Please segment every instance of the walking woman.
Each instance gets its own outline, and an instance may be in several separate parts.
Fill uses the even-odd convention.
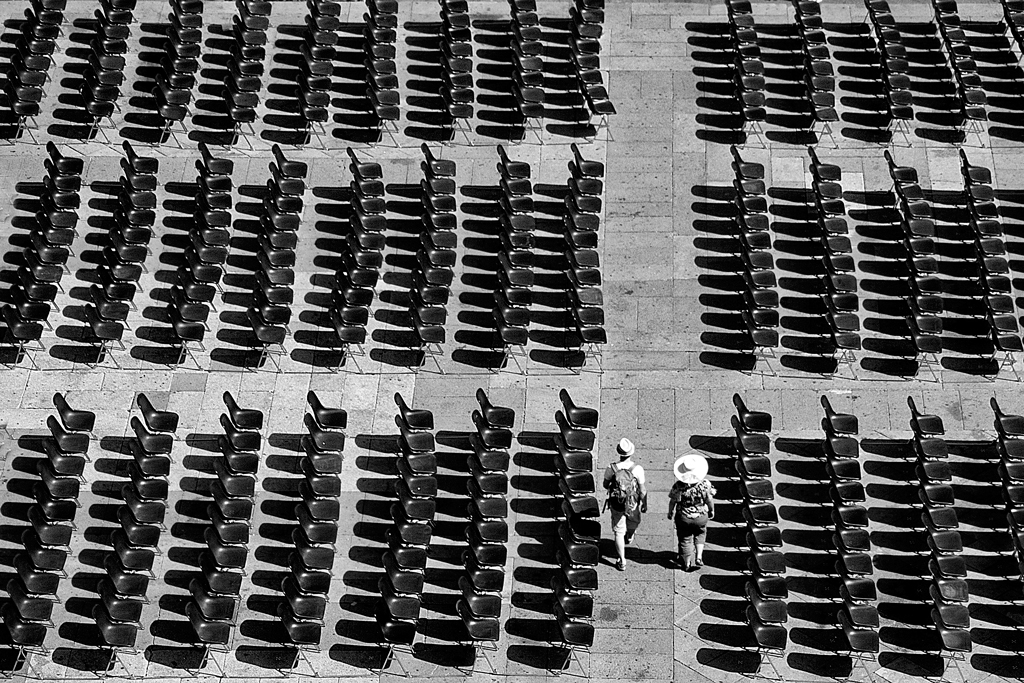
[[[675,461],[674,473],[678,481],[673,486],[669,493],[668,519],[674,519],[677,533],[678,545],[677,565],[687,571],[694,571],[703,566],[703,555],[706,527],[710,519],[714,518],[714,487],[706,479],[708,464],[704,457],[695,453],[682,456]]]

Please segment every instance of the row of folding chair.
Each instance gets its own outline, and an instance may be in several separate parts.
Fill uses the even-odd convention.
[[[751,134],[756,137],[760,147],[765,148],[763,125],[767,115],[765,89],[764,66],[760,59],[761,54],[751,6],[749,0],[726,0],[731,41],[734,52],[733,84],[735,89],[735,97],[739,105],[742,122],[741,126],[745,134],[744,145],[751,140]]]
[[[308,432],[301,440],[305,455],[300,464],[306,479],[299,484],[300,503],[294,508],[299,527],[292,532],[297,558],[305,571],[316,574],[320,580],[301,583],[293,573],[282,580],[281,589],[286,599],[278,607],[277,612],[294,653],[288,672],[294,673],[300,662],[304,661],[313,675],[317,674],[307,653],[319,651],[338,533],[340,482],[338,475],[341,468],[347,423],[347,413],[344,409],[325,406],[313,391],[307,393],[308,412],[303,419]]]
[[[156,556],[160,554],[159,543],[166,513],[172,450],[179,418],[176,413],[156,409],[145,394],[140,393],[136,401],[142,417],[132,416],[130,423],[134,436],[129,443],[134,459],[128,466],[130,482],[121,488],[125,502],[116,513],[122,528],[111,535],[111,544],[114,551],[103,564],[108,575],[96,586],[103,602],[92,610],[103,641],[110,653],[104,675],[110,675],[120,666],[126,675],[130,675],[130,669],[124,655],[136,653],[136,641],[145,604],[149,602],[147,594]]]
[[[398,0],[366,0],[368,13],[363,16],[365,24],[363,30],[366,73],[366,94],[376,119],[377,135],[372,144],[381,142],[386,131],[397,148],[398,122],[400,118],[400,99],[396,66],[397,18]]]
[[[217,479],[209,486],[213,502],[206,507],[212,525],[203,533],[207,548],[201,553],[199,561],[201,573],[190,584],[191,598],[186,606],[186,612],[202,651],[198,672],[205,673],[210,666],[223,676],[225,670],[215,654],[226,652],[234,632],[242,583],[249,554],[247,547],[255,505],[255,485],[262,445],[263,414],[261,410],[239,406],[230,392],[224,392],[223,399],[226,409],[218,418],[224,433],[217,438],[221,456],[213,461]]]
[[[824,291],[822,298],[825,305],[825,315],[831,340],[836,373],[842,366],[848,366],[856,379],[856,353],[861,347],[858,286],[843,197],[842,172],[839,165],[821,162],[812,146],[808,147],[817,237],[823,251],[822,259]]]
[[[610,99],[604,79],[600,59],[601,46],[600,39],[603,35],[604,9],[604,0],[576,0],[569,10],[570,20],[570,56],[576,77],[575,82],[579,89],[588,115],[587,129],[593,131],[587,138],[593,139],[597,137],[601,130],[605,130],[610,140],[609,117],[618,113]]]
[[[469,146],[473,144],[469,135],[472,129],[471,122],[474,115],[473,66],[473,55],[470,17],[467,0],[439,0],[440,13],[439,43],[441,75],[441,85],[439,92],[449,118],[450,132],[444,144],[453,144],[457,133],[461,134]]]
[[[29,238],[30,246],[23,250],[24,261],[17,270],[17,281],[9,289],[10,303],[3,307],[3,314],[7,329],[7,339],[16,349],[13,365],[18,365],[25,357],[36,368],[31,351],[43,350],[42,339],[43,326],[52,327],[48,321],[75,238],[80,202],[81,173],[84,165],[82,159],[64,156],[50,141],[47,145],[48,158],[43,162],[47,173],[43,179],[38,211]]]
[[[754,635],[758,656],[757,675],[766,661],[777,673],[775,659],[783,656],[788,643],[788,610],[786,602],[788,591],[785,581],[786,570],[781,533],[778,528],[778,514],[774,504],[774,492],[770,479],[772,467],[770,461],[772,418],[769,413],[748,409],[741,397],[735,393],[732,400],[737,412],[731,420],[734,432],[733,443],[737,458],[734,464],[740,479],[740,487],[743,500],[741,510],[746,528],[745,545],[749,553],[747,569],[751,575],[744,588],[748,604],[745,612],[746,620]]]
[[[567,265],[567,306],[584,352],[582,370],[588,359],[593,359],[599,372],[602,368],[602,346],[608,342],[604,322],[603,297],[600,287],[602,282],[597,246],[604,182],[604,165],[600,162],[585,159],[576,144],[572,143],[573,160],[568,163],[570,175],[567,181],[568,192],[564,200],[565,210],[563,217]]]
[[[126,156],[121,160],[122,174],[119,179],[118,206],[114,213],[114,225],[108,232],[103,251],[104,262],[112,277],[120,286],[102,288],[94,285],[90,289],[92,301],[86,305],[86,315],[97,350],[96,364],[100,364],[108,357],[116,367],[118,362],[110,352],[112,345],[124,349],[122,339],[129,312],[135,306],[133,301],[136,285],[145,271],[145,261],[150,252],[149,245],[155,220],[157,158],[138,155],[126,140],[122,145]]]
[[[300,74],[296,77],[298,108],[305,130],[304,144],[309,144],[314,134],[319,139],[322,148],[327,149],[327,136],[325,125],[329,119],[330,95],[333,71],[333,58],[336,52],[335,46],[338,41],[337,31],[340,25],[341,5],[331,0],[307,0],[308,12],[305,19],[305,28],[303,32],[303,44],[299,47],[303,59],[300,63]]]
[[[1001,409],[997,400],[994,396],[989,402],[994,414],[994,423],[996,434],[995,445],[999,458],[998,471],[1002,487],[1002,495],[1007,511],[1007,519],[1011,535],[1016,536],[1024,520],[1024,416],[1004,413]]]
[[[1016,45],[1020,53],[1024,56],[1024,20],[1024,0],[1000,0],[1003,12],[1003,33],[1009,33],[1012,39],[1012,43]]]
[[[62,33],[63,11],[66,7],[66,0],[33,0],[32,7],[25,10],[25,20],[21,25],[21,34],[15,43],[16,53],[11,57],[5,85],[5,93],[18,123],[10,142],[16,143],[23,129],[37,145],[37,141],[31,130],[38,128],[34,119],[40,112],[40,103],[45,94],[44,86],[50,79],[49,72],[55,47],[56,38]]]
[[[303,195],[305,191],[305,178],[308,173],[308,163],[286,159],[279,146],[275,144],[272,148],[275,160],[268,165],[271,173],[263,199],[264,215],[261,219],[257,239],[259,247],[257,258],[262,278],[257,278],[253,288],[253,300],[246,312],[254,334],[259,355],[254,367],[259,369],[268,358],[280,371],[280,365],[276,357],[284,354],[283,340],[290,334],[289,325],[291,318],[291,288],[295,281],[294,267],[296,262],[295,248],[297,244],[298,228],[303,209]],[[269,292],[262,279],[275,288],[284,288],[289,291]]]
[[[95,12],[96,35],[90,44],[92,51],[80,91],[83,100],[85,113],[93,120],[85,139],[91,139],[98,133],[102,134],[107,143],[112,143],[105,129],[117,130],[112,116],[119,108],[120,87],[125,79],[124,71],[126,63],[125,56],[128,52],[129,25],[134,20],[133,13],[135,6],[134,0],[104,0]],[[109,120],[109,125],[102,126],[103,119]]]
[[[198,72],[202,38],[202,17],[203,5],[202,0],[171,0],[171,11],[168,15],[167,41],[164,45],[165,54],[160,61],[161,70],[156,77],[153,92],[157,113],[164,123],[158,140],[161,144],[170,137],[174,139],[177,146],[182,146],[173,130],[175,123],[179,124],[186,135],[188,131],[185,121],[190,114],[189,106],[192,99],[192,90],[196,84],[195,74]]]
[[[482,657],[489,667],[488,674],[497,672],[487,652],[495,652],[501,629],[502,593],[505,587],[504,567],[507,562],[508,470],[515,418],[514,409],[492,404],[481,388],[476,393],[479,409],[472,412],[472,418],[476,431],[469,436],[475,453],[466,460],[471,477],[467,482],[467,490],[470,500],[467,510],[470,521],[465,533],[468,548],[463,554],[464,575],[459,578],[461,597],[455,606],[466,630],[466,643],[473,648],[474,655],[470,673],[477,671],[477,662]]]
[[[755,364],[763,359],[768,369],[774,374],[770,359],[775,357],[774,349],[779,345],[778,323],[779,325],[777,282],[774,268],[763,165],[744,161],[734,145],[731,149],[735,177],[733,181],[737,246],[736,252],[742,266],[738,270],[746,286],[745,307],[740,313],[754,350]]]
[[[32,659],[33,654],[46,655],[45,641],[48,629],[54,626],[51,616],[53,604],[60,602],[56,594],[61,578],[67,578],[65,570],[79,502],[80,486],[95,423],[95,413],[73,409],[59,392],[52,397],[57,416],[50,415],[46,420],[50,436],[44,438],[44,449],[50,457],[36,465],[40,480],[33,484],[34,504],[29,507],[28,517],[32,526],[21,534],[22,550],[15,555],[14,564],[17,576],[6,584],[10,600],[0,612],[17,652],[12,671],[17,671],[25,664],[27,673],[39,675]]]
[[[941,334],[943,329],[941,314],[944,310],[942,281],[938,276],[938,264],[934,256],[935,225],[930,203],[926,200],[915,168],[898,165],[887,149],[884,156],[893,185],[895,210],[902,229],[905,261],[908,272],[909,291],[906,296],[909,312],[906,321],[912,351],[917,363],[917,374],[927,368],[937,382],[938,355],[942,350]]]
[[[963,548],[955,506],[952,478],[948,462],[948,447],[944,439],[945,430],[941,417],[920,412],[912,397],[908,397],[911,428],[914,434],[911,444],[917,460],[916,470],[919,483],[919,497],[923,507],[921,522],[928,535],[926,540],[930,553],[929,568],[932,578],[929,594],[933,607],[930,613],[931,620],[942,642],[942,653],[946,664],[952,662],[959,670],[959,664],[973,648],[970,632],[969,593],[966,578],[966,564],[962,554]]]
[[[196,161],[197,175],[196,207],[193,214],[194,220],[189,230],[190,249],[195,255],[179,268],[176,282],[171,286],[171,300],[167,309],[178,352],[175,364],[180,365],[189,357],[201,368],[193,352],[193,346],[202,350],[210,311],[216,308],[214,303],[223,271],[221,265],[226,261],[230,238],[232,195],[232,182],[230,176],[233,170],[233,161],[215,157],[204,142],[199,142],[201,158]]]
[[[866,19],[870,19],[874,40],[874,45],[879,57],[884,95],[889,116],[888,124],[889,140],[893,141],[897,133],[902,135],[905,146],[912,146],[911,138],[910,123],[914,118],[914,99],[910,87],[909,64],[903,39],[886,0],[864,0],[867,11]]]
[[[820,144],[823,136],[827,135],[831,140],[834,147],[838,147],[831,125],[840,121],[835,106],[835,78],[823,25],[820,4],[813,0],[795,1],[795,18],[803,56],[804,82],[811,105],[811,128]]]
[[[994,423],[996,434],[995,443],[1000,460],[998,469],[1006,511],[1007,526],[1011,539],[1011,551],[1016,558],[1019,575],[1024,578],[1024,416],[1004,413],[1001,409],[997,400],[994,396],[989,401],[994,414]]]
[[[979,313],[986,317],[993,346],[993,359],[999,361],[993,372],[997,375],[1002,368],[1009,367],[1020,380],[1016,367],[1016,355],[1024,351],[1016,316],[1016,306],[1007,286],[1009,270],[1006,247],[1003,238],[1001,214],[992,185],[991,169],[971,164],[964,150],[960,148],[961,174],[964,186],[964,197],[969,216],[970,232],[965,235],[964,239],[973,241],[978,277],[978,293],[985,305]]]
[[[533,231],[535,227],[532,175],[531,164],[511,159],[500,144],[497,148],[499,160],[496,166],[499,177],[499,220],[501,227],[499,234],[501,246],[498,252],[498,287],[495,291],[495,307],[491,310],[496,332],[496,340],[501,346],[502,359],[496,371],[506,367],[510,360],[515,363],[520,373],[525,374],[526,345],[529,338],[529,327],[531,319],[532,289],[535,280],[533,250],[535,243]]]
[[[554,460],[555,470],[558,475],[558,494],[561,498],[558,531],[559,542],[555,558],[562,571],[551,579],[553,598],[553,613],[560,633],[563,658],[556,675],[569,671],[574,663],[587,675],[579,652],[588,653],[594,641],[593,613],[595,592],[598,587],[596,567],[600,559],[600,509],[595,496],[596,484],[593,472],[593,452],[600,415],[597,409],[577,404],[564,388],[559,391],[561,409],[554,416],[559,431],[555,437],[556,453]]]
[[[243,126],[247,128],[250,134],[255,135],[253,125],[258,117],[256,110],[259,105],[266,54],[267,34],[273,4],[267,0],[236,0],[237,11],[232,20],[232,55],[228,62],[228,73],[222,93],[228,116],[233,126],[231,145],[237,143],[240,137],[245,137],[251,149],[252,143],[243,133]]]
[[[978,138],[978,147],[986,147],[984,135],[988,118],[986,109],[987,99],[977,65],[966,37],[955,0],[932,0],[935,19],[953,76],[961,109],[961,121],[959,127],[964,136],[964,143],[972,134]]]
[[[422,224],[409,296],[409,313],[419,345],[419,369],[424,366],[428,357],[432,358],[440,373],[444,372],[438,359],[442,352],[441,347],[446,338],[445,326],[447,319],[446,305],[450,296],[456,262],[456,203],[455,162],[437,158],[425,143],[420,146],[425,158],[420,165],[424,177],[420,180],[421,198],[424,213],[420,216]]]
[[[114,212],[114,226],[109,231],[103,253],[105,261],[118,281],[137,283],[145,269],[145,259],[150,253],[150,242],[153,238],[153,227],[157,218],[157,173],[160,163],[155,157],[140,157],[128,141],[122,143],[125,156],[121,160],[121,176],[119,180],[118,207]],[[117,344],[123,348],[121,338],[127,325],[128,313],[134,304],[132,297],[124,298],[129,289],[119,292],[115,288],[104,289],[92,285],[90,289],[92,300],[86,310],[95,340],[99,347],[96,362],[101,362],[112,344]],[[111,356],[112,361],[117,365],[117,359]]]
[[[366,328],[383,258],[382,251],[385,245],[386,211],[383,172],[379,162],[362,162],[351,148],[346,148],[350,159],[349,169],[354,179],[349,184],[352,191],[350,220],[351,232],[347,237],[345,249],[342,254],[342,266],[336,271],[329,313],[337,347],[341,352],[337,368],[351,358],[355,367],[359,369],[355,356],[365,355],[362,349],[366,336]]]
[[[840,579],[839,594],[842,606],[836,617],[847,641],[850,659],[867,670],[867,661],[875,661],[879,648],[879,618],[876,605],[877,591],[873,578],[873,566],[865,491],[862,483],[858,441],[859,421],[855,415],[836,412],[827,398],[822,396],[825,462],[830,484],[830,497],[833,505],[832,522],[833,532],[832,543],[837,553],[836,572]]]
[[[513,55],[512,82],[510,92],[514,100],[512,108],[517,111],[522,120],[519,138],[513,137],[516,127],[510,128],[510,141],[522,142],[530,131],[540,143],[540,135],[543,128],[545,93],[543,87],[542,34],[535,3],[520,3],[510,0],[510,45]]]
[[[409,672],[396,653],[405,651],[412,657],[425,582],[424,575],[436,508],[437,480],[433,414],[428,410],[411,408],[397,391],[394,398],[398,411],[395,421],[399,431],[399,454],[395,464],[398,471],[395,487],[397,502],[390,507],[394,525],[385,533],[388,547],[381,559],[385,572],[377,584],[382,596],[376,608],[376,617],[386,649],[380,669],[382,674],[394,661],[407,677]]]

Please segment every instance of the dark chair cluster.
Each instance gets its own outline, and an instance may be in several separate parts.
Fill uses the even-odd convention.
[[[327,149],[327,134],[325,126],[329,119],[328,107],[330,103],[333,71],[333,58],[336,52],[341,5],[330,0],[307,0],[308,13],[305,19],[305,27],[300,53],[303,58],[300,64],[300,73],[296,78],[299,114],[303,122],[305,131],[304,144],[309,144],[314,134],[319,140],[323,149]]]
[[[914,102],[909,75],[909,63],[903,39],[886,0],[864,0],[867,11],[866,18],[870,20],[876,50],[878,54],[880,63],[883,89],[888,113],[888,132],[890,140],[894,140],[896,133],[902,134],[905,146],[912,146],[910,124],[914,119]]]
[[[352,189],[350,223],[352,231],[346,240],[346,250],[342,252],[342,265],[336,272],[329,314],[337,345],[342,351],[337,368],[354,356],[365,355],[361,347],[366,338],[366,325],[369,319],[369,307],[373,301],[383,259],[382,251],[385,245],[386,215],[385,191],[382,166],[377,162],[362,162],[351,148],[346,148],[350,159],[349,169],[354,179],[349,184]],[[353,363],[358,370],[358,363],[353,359]]]
[[[938,263],[932,255],[935,251],[935,225],[930,203],[925,200],[915,168],[897,165],[887,149],[884,153],[893,185],[895,204],[903,234],[904,258],[908,273],[909,292],[907,301],[911,314],[906,320],[909,335],[912,342],[912,353],[917,358],[917,372],[926,367],[936,380],[935,367],[939,364],[937,356],[942,350],[941,334],[943,329],[942,314],[944,310],[942,281],[938,276]]]
[[[443,370],[438,360],[446,335],[444,326],[447,320],[446,305],[450,296],[456,262],[455,248],[457,244],[455,184],[456,165],[454,161],[441,159],[434,156],[424,143],[421,147],[425,159],[420,163],[424,178],[420,180],[421,193],[420,198],[425,212],[420,216],[423,228],[419,236],[420,245],[416,255],[417,263],[412,272],[412,286],[409,291],[409,313],[419,346],[419,369],[424,366],[428,357],[432,358],[442,374]]]
[[[1003,11],[1003,30],[1004,34],[1009,33],[1013,42],[1017,47],[1019,51],[1024,51],[1024,10],[1024,0],[1000,0]]]
[[[932,0],[935,19],[953,76],[960,107],[960,127],[966,141],[972,135],[977,136],[979,147],[985,147],[984,133],[988,118],[986,108],[987,98],[979,72],[964,30],[955,0]]]
[[[84,165],[83,159],[63,155],[53,143],[49,142],[46,146],[48,157],[43,163],[47,174],[43,178],[38,210],[29,237],[30,245],[23,250],[24,261],[17,269],[17,282],[10,287],[10,303],[3,307],[3,315],[7,328],[7,340],[17,348],[13,366],[28,358],[33,367],[38,367],[29,351],[45,350],[41,339],[44,325],[50,327],[48,319],[70,256],[79,216],[81,176]]]
[[[822,262],[825,291],[822,295],[826,308],[825,315],[832,344],[833,357],[836,362],[835,371],[844,365],[849,367],[854,378],[856,378],[856,352],[861,349],[858,284],[852,246],[849,236],[842,184],[842,170],[838,165],[821,162],[813,148],[808,147],[816,221],[823,253]]]
[[[1020,441],[1024,434],[1024,417],[1017,415],[1004,413],[994,397],[989,401],[995,417],[994,423],[997,435],[995,444],[1000,457],[999,473],[1003,488],[1003,498],[1008,509],[1007,520],[1012,533],[1016,534],[1018,530],[1024,527],[1020,518],[1024,513],[1020,510],[1024,505],[1024,479],[1021,462],[1024,461],[1024,441]],[[1020,554],[1020,542],[1015,540],[1015,551]]]
[[[339,475],[342,464],[348,415],[344,409],[325,406],[311,390],[307,395],[309,411],[303,418],[308,433],[300,438],[304,456],[300,464],[306,480],[299,483],[300,502],[294,509],[299,526],[293,531],[292,537],[296,550],[288,562],[293,572],[282,580],[281,588],[285,598],[276,611],[283,623],[289,644],[295,649],[289,672],[294,672],[300,661],[304,661],[315,676],[316,672],[307,653],[319,651],[337,542],[340,513],[339,497],[341,490]]]
[[[96,589],[102,602],[93,608],[93,616],[99,629],[101,640],[111,652],[104,675],[112,674],[119,665],[126,675],[132,675],[123,655],[136,653],[136,642],[144,606],[149,602],[147,595],[156,555],[160,554],[159,544],[166,514],[172,451],[179,419],[176,413],[156,409],[145,394],[140,393],[136,401],[143,420],[134,415],[129,423],[135,436],[127,442],[134,458],[128,465],[129,482],[121,490],[124,505],[119,507],[117,516],[122,528],[111,533],[110,543],[114,551],[103,561],[107,576],[98,583]]]
[[[259,105],[267,41],[266,31],[269,27],[272,4],[269,0],[236,0],[237,13],[232,20],[232,35],[234,40],[228,65],[228,75],[223,93],[227,114],[233,125],[231,144],[236,144],[240,137],[245,137],[251,149],[253,144],[243,132],[244,125],[251,135],[257,135],[253,126],[258,117],[256,109]]]
[[[496,651],[501,628],[502,593],[505,587],[504,567],[508,558],[507,542],[508,538],[508,470],[511,459],[509,451],[512,445],[515,414],[513,409],[492,404],[481,388],[476,393],[479,409],[473,411],[472,418],[476,431],[469,436],[474,453],[467,458],[467,466],[471,477],[467,482],[467,493],[470,499],[466,510],[470,521],[464,533],[469,548],[461,554],[465,573],[458,581],[462,596],[456,603],[456,610],[466,629],[466,643],[472,647],[474,654],[470,674],[474,673],[480,655],[488,664],[490,673],[498,673],[487,653]]]
[[[190,356],[199,368],[199,364],[190,347],[194,345],[202,349],[210,311],[219,288],[230,240],[233,161],[213,156],[206,144],[201,142],[198,146],[202,157],[196,161],[197,177],[196,207],[193,214],[194,221],[189,231],[190,244],[185,251],[185,263],[178,269],[176,282],[171,288],[171,301],[168,305],[168,313],[178,348],[177,365],[183,363]]]
[[[497,148],[499,159],[497,167],[500,178],[499,215],[501,248],[498,253],[497,288],[494,293],[495,305],[492,311],[498,341],[502,349],[502,359],[497,369],[504,368],[511,359],[522,373],[526,372],[519,359],[526,359],[525,346],[529,339],[530,307],[533,301],[532,287],[535,280],[534,266],[535,226],[532,172],[530,163],[511,160],[500,144]]]
[[[992,185],[992,175],[990,169],[971,164],[965,152],[960,148],[961,171],[964,187],[964,196],[969,216],[968,222],[970,229],[963,237],[964,241],[973,243],[973,255],[977,266],[973,269],[979,286],[973,289],[984,302],[984,307],[973,307],[972,310],[985,317],[993,347],[993,359],[999,360],[992,373],[996,376],[1002,368],[1009,367],[1020,381],[1016,366],[1016,355],[1024,350],[1017,321],[1015,301],[1011,293],[1008,256],[1003,233],[1001,214]]]
[[[295,282],[296,247],[298,240],[298,230],[303,208],[303,197],[308,169],[308,163],[286,158],[277,144],[272,147],[275,160],[268,165],[272,177],[267,182],[263,202],[264,214],[261,218],[257,239],[259,246],[257,257],[259,267],[253,290],[253,300],[247,311],[247,317],[254,333],[255,347],[259,352],[254,368],[259,369],[268,358],[281,370],[276,357],[285,354],[283,343],[288,334],[292,311],[290,306],[294,295],[291,289]]]
[[[86,316],[94,342],[98,348],[95,364],[102,363],[107,355],[116,366],[116,358],[108,352],[114,343],[124,350],[122,339],[129,312],[135,305],[133,300],[139,280],[146,269],[144,263],[150,251],[149,246],[156,218],[156,197],[158,158],[139,156],[126,140],[122,145],[125,155],[121,160],[122,175],[119,180],[118,207],[114,213],[114,226],[108,232],[108,238],[103,250],[104,266],[113,284],[109,287],[90,286],[91,302],[86,305]]]
[[[428,410],[410,408],[397,391],[394,399],[399,410],[395,422],[399,430],[398,444],[400,453],[396,463],[397,475],[395,492],[398,502],[391,505],[391,515],[395,525],[385,533],[389,548],[381,557],[385,572],[378,584],[381,594],[375,613],[385,650],[381,668],[381,674],[395,661],[407,677],[408,673],[395,652],[405,651],[413,655],[425,579],[424,575],[436,508],[437,480],[433,413]]]
[[[740,273],[745,285],[743,292],[745,305],[741,315],[754,351],[755,364],[763,359],[769,371],[776,374],[770,359],[775,358],[775,350],[779,345],[779,301],[769,225],[764,166],[759,163],[744,161],[734,145],[730,150],[733,155],[735,222],[738,237],[737,250],[741,266]]]
[[[88,66],[83,75],[84,80],[80,90],[85,112],[93,121],[85,139],[91,139],[99,131],[107,143],[112,144],[104,128],[117,129],[112,115],[120,108],[118,102],[121,93],[120,88],[125,78],[124,72],[128,50],[129,26],[134,20],[133,13],[137,0],[101,0],[99,9],[95,10],[96,34],[91,44],[92,50]],[[110,121],[108,126],[101,126],[103,119]]]
[[[377,133],[374,143],[381,142],[385,131],[391,138],[394,146],[399,147],[395,135],[398,131],[398,122],[400,118],[400,97],[396,63],[397,20],[398,0],[366,0],[368,13],[364,15],[365,25],[363,29],[367,87],[366,94],[370,102],[376,121]]]
[[[469,135],[474,110],[473,55],[470,17],[467,0],[439,0],[441,25],[439,47],[442,85],[439,91],[450,121],[451,131],[446,142],[453,143],[457,132],[462,134],[467,144],[472,145]]]
[[[570,53],[577,84],[585,102],[588,114],[588,128],[593,130],[590,140],[595,138],[603,128],[611,138],[608,126],[609,117],[617,113],[605,86],[600,60],[600,39],[603,34],[604,10],[604,0],[575,0],[574,5],[570,7]]]
[[[928,533],[926,540],[930,555],[928,566],[932,579],[929,594],[933,607],[930,613],[931,620],[941,640],[941,651],[947,663],[951,662],[959,669],[959,664],[972,649],[966,563],[962,554],[963,546],[955,505],[951,471],[948,462],[948,447],[943,436],[945,432],[942,420],[939,416],[919,412],[911,396],[907,398],[911,414],[910,425],[914,434],[910,444],[917,461],[916,472],[919,483],[918,497],[923,505],[921,523]]]
[[[585,159],[576,144],[572,143],[573,160],[567,163],[570,175],[567,181],[568,191],[564,201],[566,207],[563,217],[566,244],[568,309],[584,352],[582,370],[588,358],[593,358],[599,372],[602,368],[602,346],[607,343],[603,305],[602,281],[597,243],[603,192],[604,164]]]
[[[542,33],[535,0],[509,0],[510,12],[510,27],[513,62],[511,93],[515,101],[514,107],[520,116],[522,125],[519,137],[509,139],[523,142],[528,131],[532,132],[540,144],[543,127],[545,93],[543,87],[543,61],[540,56],[543,52],[543,46],[541,42]]]
[[[46,422],[50,435],[43,438],[42,445],[47,457],[36,465],[39,478],[33,485],[32,492],[35,503],[29,507],[28,516],[31,528],[24,531],[21,537],[23,549],[15,555],[13,564],[17,576],[6,583],[11,600],[0,607],[0,614],[17,652],[12,671],[18,671],[24,665],[30,675],[41,675],[33,669],[31,653],[48,654],[45,642],[48,629],[55,627],[51,617],[53,605],[59,601],[56,594],[61,578],[67,578],[65,567],[69,553],[79,502],[80,487],[95,422],[95,413],[73,409],[59,392],[52,397],[58,416],[49,416]]]
[[[838,147],[831,125],[840,121],[835,105],[835,76],[831,61],[831,56],[823,26],[820,3],[815,0],[795,0],[795,17],[803,54],[804,74],[804,81],[811,107],[811,129],[819,143],[826,134],[832,142],[834,149]]]
[[[760,58],[761,54],[750,0],[726,0],[732,47],[735,53],[733,75],[736,99],[740,108],[741,127],[744,133],[744,144],[750,141],[752,133],[757,139],[760,147],[766,148],[763,126],[767,116],[765,88],[764,65]]]
[[[561,499],[558,530],[559,541],[554,557],[562,571],[550,579],[553,596],[553,612],[559,631],[564,658],[555,675],[568,671],[574,661],[586,676],[579,652],[588,653],[594,641],[593,610],[593,594],[598,588],[597,566],[601,556],[599,544],[601,536],[600,509],[596,496],[596,484],[594,476],[593,451],[599,419],[598,410],[576,404],[566,389],[560,389],[559,398],[562,408],[553,415],[558,431],[554,438],[556,449],[554,464],[559,477],[558,489]]]
[[[168,16],[167,41],[164,45],[165,54],[160,61],[162,71],[157,74],[153,94],[156,101],[157,114],[164,123],[158,142],[162,143],[171,136],[178,146],[182,146],[173,130],[174,123],[179,123],[187,136],[185,120],[190,114],[189,108],[192,98],[192,90],[195,86],[201,50],[203,19],[202,14],[204,8],[202,0],[171,0],[171,12]]]
[[[750,577],[744,586],[747,598],[746,619],[753,632],[759,657],[755,675],[759,674],[763,662],[767,661],[779,677],[774,659],[784,656],[788,641],[788,611],[786,602],[788,590],[785,580],[786,564],[782,550],[783,542],[778,525],[779,517],[774,502],[774,490],[770,480],[772,469],[770,457],[771,443],[768,434],[772,427],[772,417],[768,413],[748,410],[740,396],[736,393],[732,398],[738,414],[731,419],[734,432],[733,443],[737,456],[735,468],[739,476],[743,499],[742,516],[746,527],[747,567]]]
[[[11,57],[4,90],[10,107],[17,120],[17,127],[11,140],[15,143],[24,129],[35,144],[37,141],[31,130],[38,128],[34,119],[40,112],[40,104],[45,94],[44,85],[50,80],[49,71],[56,46],[56,38],[61,34],[67,0],[32,0],[32,7],[25,10],[25,19],[20,28],[21,34],[15,43],[15,52]]]
[[[219,417],[224,433],[217,438],[221,456],[213,461],[217,479],[209,486],[213,502],[206,508],[212,525],[205,530],[204,537],[207,547],[199,557],[200,574],[189,584],[191,598],[186,606],[186,612],[202,651],[198,672],[204,672],[209,665],[224,675],[223,665],[216,657],[216,652],[226,653],[233,635],[241,589],[249,551],[248,546],[255,503],[255,486],[260,457],[264,416],[261,410],[240,407],[229,392],[225,392],[223,398],[226,409]]]
[[[859,432],[859,421],[855,415],[836,412],[824,395],[820,400],[825,413],[822,423],[824,433],[823,448],[829,481],[829,495],[833,505],[831,518],[833,531],[832,542],[837,552],[836,572],[840,579],[839,592],[843,607],[837,614],[837,621],[844,634],[851,659],[867,669],[867,661],[874,661],[879,651],[879,617],[876,606],[877,590],[874,582],[869,525],[865,490],[861,481],[860,452],[856,436]]]

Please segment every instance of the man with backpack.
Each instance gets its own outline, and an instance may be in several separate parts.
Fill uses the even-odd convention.
[[[641,519],[641,513],[647,512],[647,494],[644,469],[632,461],[635,450],[634,444],[628,438],[622,438],[617,446],[618,461],[609,465],[604,472],[603,484],[607,494],[605,506],[611,510],[611,518],[618,558],[616,568],[620,571],[625,571],[625,546],[631,543]]]

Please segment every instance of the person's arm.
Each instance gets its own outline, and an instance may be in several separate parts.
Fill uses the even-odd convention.
[[[676,498],[670,490],[669,497],[669,502],[667,518],[670,520],[673,519],[673,515],[676,505]]]
[[[640,468],[643,476],[638,479],[638,486],[641,499],[640,500],[640,509],[641,513],[647,513],[648,509],[648,493],[646,487],[646,481],[645,472]]]
[[[713,519],[715,514],[714,507],[714,501],[710,490],[708,490],[705,495],[706,502],[708,509],[708,518]]]

